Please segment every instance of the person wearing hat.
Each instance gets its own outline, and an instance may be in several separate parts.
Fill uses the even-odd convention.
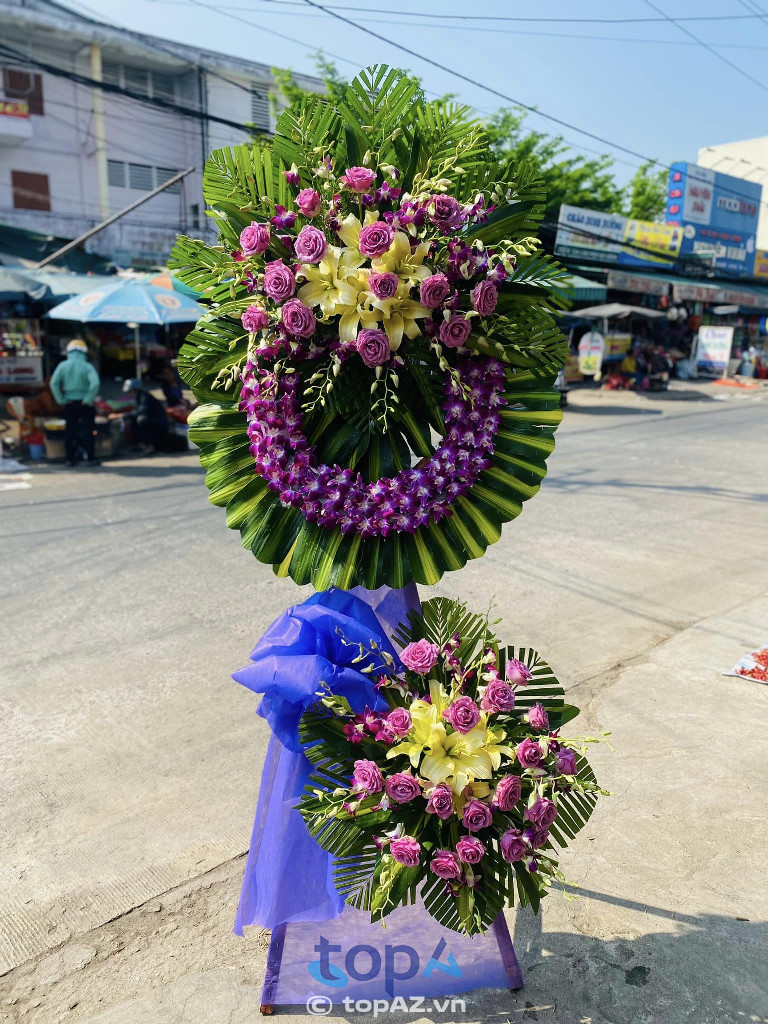
[[[95,415],[94,404],[100,385],[98,373],[87,358],[88,348],[81,339],[73,339],[66,347],[66,359],[56,367],[50,381],[51,390],[57,403],[64,407],[65,429],[65,446],[67,465],[72,466],[77,465],[81,449],[85,451],[86,465],[94,466],[99,464],[95,457],[94,428]]]
[[[137,447],[143,451],[165,451],[170,450],[167,445],[168,435],[168,417],[163,403],[148,391],[138,379],[133,378],[125,380],[122,391],[136,403],[135,412],[130,416],[132,431]]]

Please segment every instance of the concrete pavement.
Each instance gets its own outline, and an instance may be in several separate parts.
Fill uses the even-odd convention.
[[[565,871],[588,891],[576,905],[552,895],[538,925],[524,917],[515,924],[528,987],[520,996],[473,994],[466,1019],[521,1019],[541,1012],[554,1021],[729,1021],[768,1017],[764,963],[766,909],[759,871],[765,825],[764,734],[768,688],[717,674],[767,633],[766,531],[768,406],[758,399],[623,395],[606,398],[583,392],[573,397],[544,488],[488,555],[434,588],[483,608],[494,594],[504,637],[541,648],[587,712],[590,727],[613,729],[616,749],[594,755],[601,782],[614,792],[565,859]],[[0,941],[6,976],[0,980],[0,1006],[19,1021],[244,1021],[256,1016],[265,937],[237,940],[229,934],[266,738],[251,696],[227,680],[264,627],[302,592],[244,554],[217,509],[209,508],[193,455],[176,459],[117,463],[98,472],[36,471],[32,490],[0,494],[0,541],[4,566],[0,711],[4,721]]]

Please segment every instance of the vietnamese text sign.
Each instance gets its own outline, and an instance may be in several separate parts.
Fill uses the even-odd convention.
[[[605,347],[605,339],[600,333],[593,331],[583,335],[578,344],[579,364],[579,369],[582,374],[588,376],[593,376],[600,373]]]
[[[697,369],[706,373],[723,373],[728,367],[733,338],[734,328],[725,326],[704,326],[699,329],[696,356]]]
[[[562,204],[560,209],[555,247],[555,254],[572,258],[588,258],[597,262],[635,266],[671,266],[679,251],[683,237],[683,230],[677,226],[631,219],[619,214],[608,213]]]

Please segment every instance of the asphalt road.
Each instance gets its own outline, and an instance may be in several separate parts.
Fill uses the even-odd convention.
[[[3,798],[0,807],[0,975],[0,1007],[18,1021],[178,1022],[256,1019],[263,939],[235,940],[229,934],[243,853],[247,848],[266,738],[252,695],[229,680],[269,621],[307,594],[253,560],[208,501],[196,455],[115,462],[97,470],[36,469],[28,490],[0,491],[0,704]],[[768,914],[764,877],[768,688],[719,676],[749,646],[768,639],[768,399],[730,394],[724,401],[681,390],[662,397],[578,395],[568,410],[544,486],[488,554],[433,588],[484,610],[493,599],[503,638],[541,649],[583,707],[589,728],[614,730],[616,751],[595,754],[601,780],[614,793],[564,860],[565,872],[586,889],[576,906],[552,895],[540,922],[518,918],[515,939],[529,985],[520,997],[479,996],[461,1019],[520,1018],[541,1008],[555,1022],[768,1020],[765,950]]]

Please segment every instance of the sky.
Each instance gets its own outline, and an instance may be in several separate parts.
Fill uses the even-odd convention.
[[[516,100],[574,125],[568,128],[531,113],[528,126],[564,136],[580,154],[609,153],[616,157],[615,175],[622,184],[633,174],[641,158],[611,147],[607,141],[659,161],[696,160],[699,147],[768,134],[764,112],[768,107],[768,0],[560,0],[532,2],[477,0],[317,0],[324,6],[387,38],[385,42],[312,7],[304,0],[130,0],[88,0],[87,12],[103,20],[170,39],[313,74],[315,50],[322,49],[346,75],[363,65],[382,62],[408,68],[421,77],[426,90],[439,95],[450,91],[485,115]],[[475,86],[426,63],[425,56],[480,83]],[[558,20],[571,19],[658,19],[654,21],[615,23]],[[396,42],[420,55],[414,58],[391,45]],[[605,143],[579,133],[575,127],[606,139]],[[718,19],[674,22],[668,19],[694,18]],[[525,21],[491,20],[495,18],[542,19]],[[488,87],[509,97],[509,101],[489,92]],[[77,0],[61,0],[77,10]]]

